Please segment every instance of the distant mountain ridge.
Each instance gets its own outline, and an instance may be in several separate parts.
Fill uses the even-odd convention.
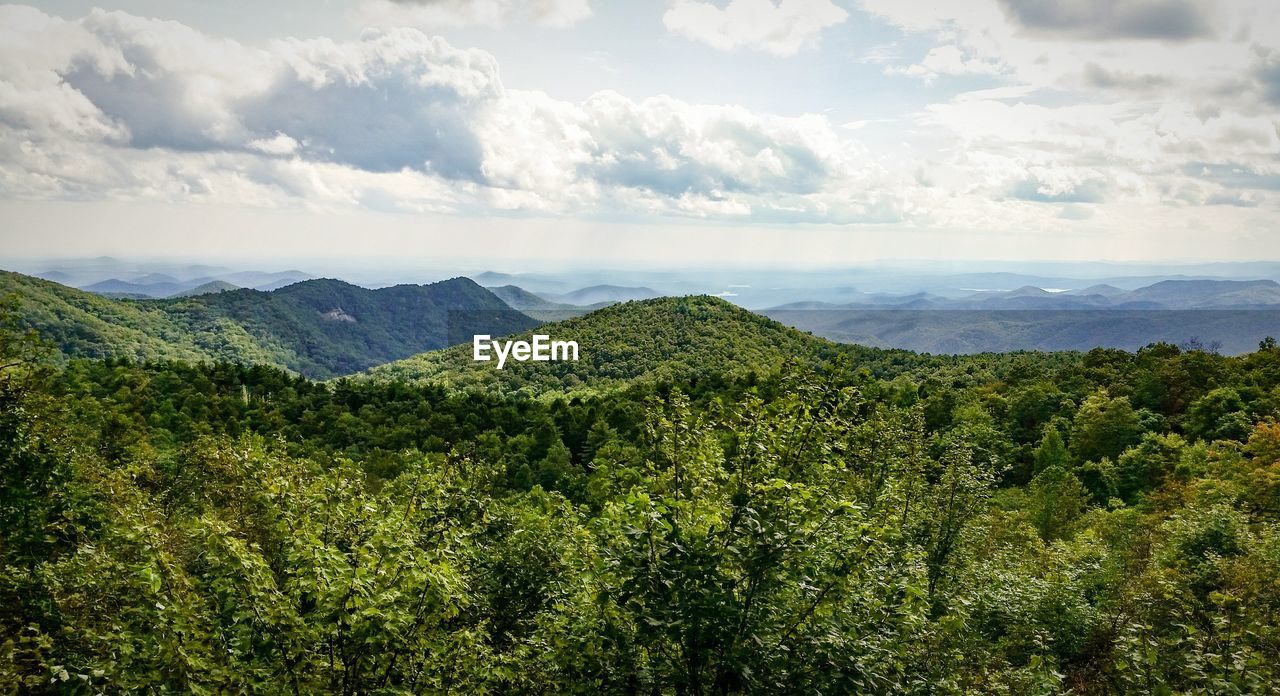
[[[0,271],[0,295],[16,295],[21,319],[68,357],[123,357],[134,359],[224,360],[277,365],[314,378],[329,378],[357,372],[382,363],[468,340],[472,333],[506,334],[535,327],[539,322],[510,308],[493,294],[464,277],[426,285],[403,285],[373,290],[330,279],[306,280],[272,291],[239,289],[168,300],[114,300],[21,274]]]
[[[1088,351],[1098,347],[1133,351],[1153,343],[1201,345],[1233,356],[1255,351],[1263,339],[1280,335],[1280,308],[1145,310],[1106,309],[1089,311],[1055,309],[1035,311],[1001,309],[991,310],[921,310],[873,308],[847,309],[768,309],[766,315],[784,324],[842,343],[936,354],[999,353],[1013,351]]]
[[[206,293],[192,291],[216,283],[222,283],[235,288],[249,288],[268,291],[305,280],[314,279],[312,275],[296,270],[272,272],[249,271],[223,272],[213,267],[193,266],[187,270],[196,271],[215,271],[211,274],[178,277],[172,274],[155,272],[124,274],[90,282],[83,282],[84,276],[62,270],[49,270],[34,274],[34,276],[109,297],[124,298],[146,297],[160,299]]]
[[[603,301],[585,305],[578,305],[548,300],[536,294],[514,285],[506,285],[487,288],[511,307],[541,321],[559,321],[579,316],[615,303],[614,301]]]
[[[219,280],[215,280],[181,292],[175,293],[171,298],[191,297],[241,289],[240,287],[228,282]]]
[[[980,291],[957,299],[922,293],[907,295],[869,294],[849,303],[795,302],[768,308],[765,312],[811,309],[874,309],[1001,310],[1214,309],[1280,308],[1280,284],[1273,280],[1193,280],[1166,280],[1128,291],[1108,285],[1097,285],[1079,290],[1051,291],[1034,286],[1025,286],[1006,291]]]
[[[529,310],[564,310],[573,309],[574,305],[558,302],[554,302],[514,285],[505,285],[485,288],[514,309],[522,311]]]
[[[651,299],[659,297],[660,293],[648,287],[629,287],[603,284],[583,288],[567,293],[546,295],[547,299],[571,305],[583,306],[604,303]]]

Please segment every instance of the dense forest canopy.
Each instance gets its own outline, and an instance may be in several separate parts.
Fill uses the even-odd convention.
[[[841,349],[705,299],[623,304],[566,324],[614,355],[490,376],[445,368],[445,350],[360,378],[320,383],[267,364],[50,357],[12,313],[0,340],[0,682],[7,691],[339,692],[346,693],[1267,693],[1280,677],[1280,351],[1272,340],[1240,358],[1158,343],[1139,351],[934,357],[891,351]],[[625,352],[637,334],[650,341]]]

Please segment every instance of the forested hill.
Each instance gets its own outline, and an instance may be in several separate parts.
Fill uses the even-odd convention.
[[[535,327],[539,322],[513,310],[486,289],[463,277],[427,285],[402,285],[373,291],[332,279],[308,280],[270,292],[245,289],[171,300],[115,300],[16,273],[0,272],[0,296],[15,296],[22,321],[69,357],[123,357],[133,359],[219,360],[281,366],[313,378],[327,378],[355,372],[383,363],[469,339],[473,333],[505,334]]]
[[[687,296],[634,301],[613,305],[580,317],[541,326],[536,331],[558,341],[576,341],[580,348],[578,362],[508,362],[500,371],[494,362],[474,362],[471,345],[460,345],[376,367],[368,373],[376,379],[429,382],[461,388],[482,387],[514,392],[526,387],[537,392],[615,387],[641,379],[688,379],[770,372],[791,359],[810,363],[858,348],[841,346],[788,327],[712,296]],[[532,330],[511,338],[529,340]]]

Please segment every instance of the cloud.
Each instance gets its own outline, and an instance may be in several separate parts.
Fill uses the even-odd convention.
[[[1089,207],[1081,205],[1070,204],[1063,207],[1059,214],[1059,218],[1075,221],[1090,219],[1095,212]]]
[[[18,26],[26,41],[0,44],[0,65],[14,68],[0,77],[0,192],[23,197],[124,197],[232,200],[272,205],[351,206],[473,213],[494,212],[664,215],[837,222],[895,219],[902,214],[898,196],[887,195],[889,174],[823,116],[777,117],[734,106],[696,105],[663,96],[637,101],[606,91],[576,103],[503,86],[495,58],[407,28],[367,31],[359,41],[281,39],[261,49],[206,36],[183,25],[97,11],[68,23],[31,10],[0,7],[0,26]]]
[[[1236,207],[1251,208],[1258,206],[1258,201],[1250,198],[1246,198],[1243,194],[1215,194],[1207,198],[1205,204],[1208,205],[1224,205]]]
[[[1275,152],[1280,151],[1280,125],[1273,105],[1280,103],[1280,69],[1271,70],[1280,47],[1259,45],[1276,40],[1280,17],[1275,3],[1250,0],[1175,3],[1142,1],[1037,3],[1026,0],[959,0],[949,3],[860,0],[860,7],[904,31],[896,46],[913,47],[889,58],[885,73],[933,81],[950,74],[988,74],[999,85],[953,95],[924,106],[913,120],[920,137],[908,144],[926,155],[914,165],[923,173],[918,180],[953,197],[930,202],[932,217],[976,217],[985,200],[1000,201],[1000,216],[1089,202],[1099,224],[1119,225],[1118,211],[1129,211],[1136,225],[1151,225],[1136,210],[1154,218],[1214,203],[1213,216],[1261,214],[1276,208]],[[1246,186],[1260,193],[1244,199],[1258,205],[1250,210],[1224,210],[1214,193]],[[1252,27],[1251,39],[1230,29]]]
[[[1261,88],[1263,98],[1271,104],[1280,105],[1280,50],[1257,48],[1258,58],[1251,72]]]
[[[675,0],[663,17],[664,26],[673,33],[726,51],[744,47],[780,56],[792,56],[804,49],[816,46],[822,31],[845,21],[849,14],[829,0],[760,0],[731,0],[723,7],[701,0]]]
[[[1235,164],[1219,164],[1199,162],[1190,162],[1183,167],[1187,175],[1208,180],[1228,189],[1246,189],[1272,191],[1280,191],[1280,170],[1273,165],[1269,168]]]
[[[1000,74],[1005,70],[998,61],[984,60],[967,55],[959,47],[952,45],[943,45],[931,49],[919,63],[906,66],[890,66],[885,70],[886,74],[900,74],[923,79],[929,83],[941,76],[966,76],[981,75],[994,76]]]
[[[573,101],[504,86],[494,57],[408,27],[369,29],[358,40],[286,39],[245,46],[180,25],[98,10],[69,22],[30,8],[0,6],[0,199],[112,199],[349,211],[357,209],[480,216],[561,216],[628,221],[678,217],[725,223],[893,224],[924,230],[1067,231],[1087,210],[1090,228],[1123,231],[1184,224],[1190,211],[1203,207],[1204,220],[1249,220],[1260,229],[1280,203],[1274,152],[1280,151],[1276,111],[1265,102],[1276,50],[1245,42],[1092,41],[1071,36],[1031,37],[992,0],[937,3],[868,0],[894,25],[912,28],[900,38],[885,70],[932,81],[948,75],[985,76],[995,87],[957,94],[928,90],[937,100],[906,113],[858,114],[779,116],[735,105],[699,104],[665,96],[635,97],[607,90]],[[765,2],[757,5],[775,13],[798,6]],[[1245,15],[1227,13],[1231,27]]]
[[[1083,75],[1084,85],[1094,88],[1124,90],[1142,92],[1157,90],[1169,85],[1172,81],[1165,76],[1152,74],[1140,74],[1117,70],[1108,70],[1096,63],[1089,63],[1085,68]]]
[[[1208,3],[1204,0],[998,0],[1011,19],[1028,30],[1086,39],[1153,39],[1175,41],[1209,37],[1214,33]]]
[[[1104,193],[1107,187],[1105,180],[1099,177],[1081,181],[1073,181],[1061,175],[1054,176],[1055,172],[1041,172],[1040,176],[1033,176],[1016,183],[1011,193],[1014,197],[1022,200],[1049,203],[1099,203],[1104,201]]]
[[[564,28],[572,26],[591,16],[592,12],[589,0],[362,0],[350,13],[352,20],[363,26],[391,28],[410,27],[428,29],[469,26],[501,27],[509,23],[526,22],[553,28]]]

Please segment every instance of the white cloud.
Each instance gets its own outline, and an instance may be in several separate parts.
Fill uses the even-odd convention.
[[[1202,3],[1197,0],[1126,0],[1112,4],[1089,0],[1052,3],[1039,0],[958,0],[954,3],[860,0],[863,8],[901,28],[909,36],[934,42],[924,53],[890,60],[885,72],[939,82],[956,75],[991,75],[1001,86],[962,94],[928,106],[914,119],[929,148],[920,181],[960,196],[974,214],[979,200],[999,201],[1005,210],[1065,203],[1075,206],[1068,218],[1088,218],[1090,224],[1118,225],[1119,216],[1102,211],[1129,210],[1136,226],[1141,224],[1137,210],[1147,210],[1153,220],[1193,206],[1236,201],[1238,207],[1275,208],[1280,179],[1264,173],[1280,147],[1280,119],[1268,97],[1273,95],[1266,59],[1272,50],[1257,44],[1280,36],[1280,6],[1247,0]],[[1267,201],[1238,196],[1232,189],[1255,185],[1267,190]],[[949,200],[935,202],[935,216],[941,207],[966,214]],[[1097,215],[1081,216],[1081,204],[1098,208]],[[1247,40],[1237,31],[1236,27],[1252,27]],[[1197,162],[1217,163],[1208,170],[1193,166]]]
[[[634,97],[604,90],[577,102],[504,86],[493,55],[461,48],[412,28],[372,29],[353,41],[287,39],[253,46],[211,37],[183,25],[97,11],[68,22],[29,8],[0,6],[0,198],[201,202],[332,211],[384,210],[481,216],[501,213],[622,220],[683,217],[733,223],[892,223],[902,228],[1050,234],[1083,226],[1123,234],[1161,224],[1171,230],[1220,220],[1241,229],[1272,227],[1280,196],[1277,52],[1273,20],[1256,22],[1251,38],[1168,42],[1075,36],[1031,37],[993,0],[959,0],[955,4],[862,0],[907,33],[878,56],[890,72],[935,81],[940,92],[954,76],[987,75],[998,87],[955,95],[910,114],[857,120],[858,114],[782,117],[733,105],[706,105],[664,96]],[[729,28],[733,45],[785,53],[817,39],[820,26],[803,41]],[[1231,3],[1214,20],[1227,27],[1265,16],[1257,7]],[[799,6],[762,2],[765,14]],[[714,13],[742,12],[739,0]],[[776,29],[791,37],[796,28],[784,22]]]
[[[351,19],[362,26],[389,28],[409,27],[431,30],[454,27],[473,26],[499,27],[512,23],[528,22],[552,28],[564,28],[572,26],[590,17],[592,13],[589,0],[361,0],[350,12]]]
[[[860,146],[839,136],[823,116],[776,117],[731,106],[696,105],[661,96],[636,102],[613,92],[602,92],[580,103],[555,100],[542,93],[505,89],[491,54],[460,49],[414,29],[371,31],[355,42],[287,39],[258,48],[210,38],[181,25],[97,11],[74,23],[53,19],[32,10],[0,8],[0,25],[23,27],[29,40],[0,46],[0,64],[22,67],[0,80],[0,185],[10,197],[123,197],[245,201],[266,205],[343,206],[482,213],[493,210],[821,220],[839,222],[892,219],[900,213],[892,199],[883,195],[886,174]],[[58,52],[42,48],[54,38],[69,39]]]
[[[943,45],[931,49],[919,63],[905,66],[889,66],[886,70],[886,74],[900,74],[924,79],[930,83],[940,76],[985,75],[992,76],[1001,74],[1004,70],[1003,66],[997,61],[982,59],[966,55],[959,47],[952,45]]]
[[[258,151],[265,154],[278,155],[284,155],[291,154],[297,151],[299,144],[297,140],[283,133],[277,132],[276,136],[269,138],[261,138],[250,141],[248,145],[250,149]]]
[[[702,42],[723,51],[743,47],[788,57],[816,45],[823,30],[846,21],[848,13],[828,0],[745,0],[731,0],[723,7],[701,0],[675,0],[663,17],[663,23],[669,31],[689,39]]]

